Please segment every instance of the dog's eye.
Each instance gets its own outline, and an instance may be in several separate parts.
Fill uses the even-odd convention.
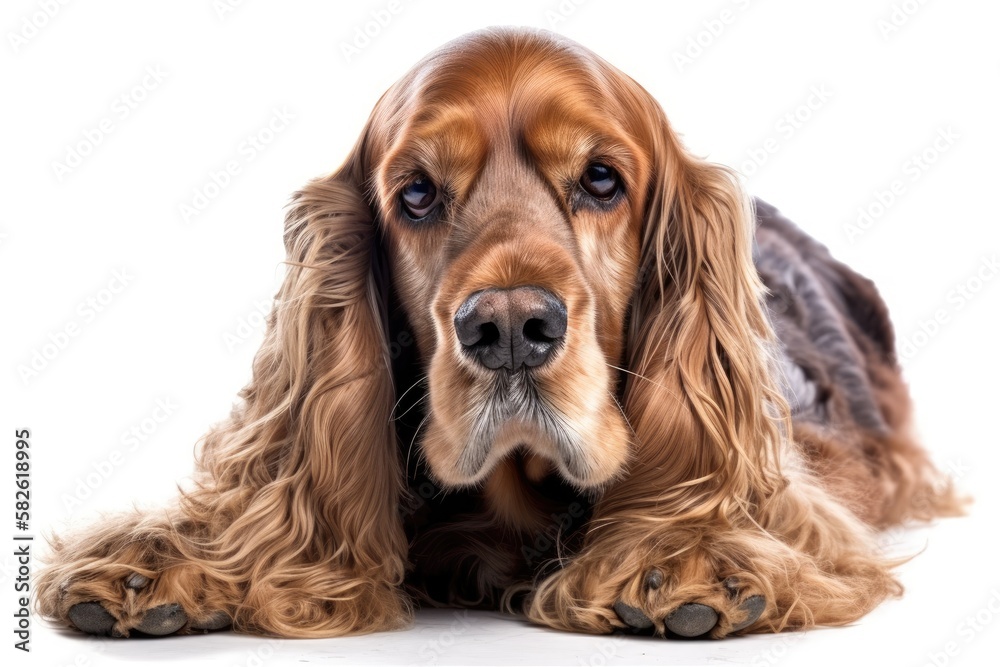
[[[580,184],[586,192],[597,199],[608,200],[614,197],[619,190],[620,186],[618,175],[612,168],[604,164],[595,162],[588,165],[580,179]]]
[[[419,175],[402,189],[400,196],[403,207],[407,215],[414,220],[421,219],[430,213],[438,203],[438,191],[433,182],[426,175]]]

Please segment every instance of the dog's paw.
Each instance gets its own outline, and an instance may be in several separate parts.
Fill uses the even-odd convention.
[[[118,621],[100,602],[83,602],[72,606],[68,613],[70,622],[80,630],[89,634],[118,637],[126,636],[116,626]],[[165,604],[147,610],[133,629],[149,636],[163,636],[175,633],[187,624],[187,616],[179,604]]]
[[[771,591],[758,576],[750,572],[733,572],[734,558],[714,558],[707,550],[689,550],[681,556],[665,556],[650,549],[641,560],[631,556],[632,563],[624,568],[617,551],[610,551],[612,559],[595,550],[580,557],[541,582],[526,606],[526,614],[534,621],[559,629],[598,633],[619,631],[672,638],[718,638],[755,631],[773,631],[779,605],[767,599],[763,591]]]
[[[668,636],[691,638],[710,636],[717,638],[739,632],[750,627],[761,618],[767,607],[767,602],[762,595],[746,593],[736,577],[730,577],[688,599],[677,604],[679,598],[685,596],[679,591],[662,591],[664,580],[662,571],[655,567],[645,575],[641,589],[643,599],[630,604],[621,599],[614,603],[613,608],[621,622],[634,632],[664,634]],[[664,615],[664,609],[670,609]]]
[[[231,624],[230,615],[224,611],[211,611],[199,610],[192,615],[181,603],[163,600],[170,597],[170,585],[176,586],[180,581],[176,576],[160,582],[139,573],[132,573],[121,581],[104,583],[99,597],[95,586],[68,582],[61,587],[61,593],[66,601],[91,596],[99,598],[67,604],[66,619],[70,625],[85,633],[118,638],[133,636],[161,637],[179,633],[206,632],[227,629]],[[190,595],[181,595],[177,597],[190,599]]]

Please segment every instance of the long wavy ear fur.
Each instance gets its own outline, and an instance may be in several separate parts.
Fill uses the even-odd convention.
[[[402,478],[390,415],[394,399],[380,277],[373,268],[377,237],[371,210],[361,194],[365,177],[360,146],[339,172],[311,183],[294,196],[286,221],[287,273],[268,324],[266,339],[254,362],[252,382],[240,394],[246,403],[206,439],[199,459],[204,472],[201,487],[183,498],[184,513],[210,524],[209,556],[200,560],[214,575],[245,587],[244,608],[277,610],[240,621],[259,629],[287,636],[324,636],[400,624],[408,612],[395,587],[402,582],[407,547],[397,510]]]
[[[774,336],[762,302],[763,290],[752,261],[753,213],[735,175],[723,167],[692,158],[678,142],[657,104],[650,104],[658,115],[650,123],[661,128],[654,147],[655,179],[643,229],[640,282],[633,306],[628,341],[630,375],[625,393],[625,409],[639,440],[633,475],[657,475],[650,485],[634,484],[629,488],[664,489],[655,502],[676,519],[730,515],[737,506],[771,494],[780,483],[778,458],[785,401],[772,384],[768,351]]]
[[[409,619],[409,604],[401,589],[408,548],[397,507],[403,479],[390,412],[395,401],[385,323],[385,286],[374,219],[364,195],[363,139],[340,171],[311,183],[294,197],[286,221],[287,272],[268,322],[265,340],[253,363],[253,375],[230,419],[214,428],[201,443],[194,487],[182,492],[178,505],[163,511],[138,511],[101,522],[70,536],[53,538],[50,564],[37,577],[36,604],[41,614],[71,624],[68,611],[78,602],[103,601],[123,628],[134,627],[152,602],[179,603],[192,623],[217,623],[217,613],[224,613],[238,631],[293,637],[324,637],[399,627]],[[136,573],[151,580],[140,595],[126,590],[124,582]]]

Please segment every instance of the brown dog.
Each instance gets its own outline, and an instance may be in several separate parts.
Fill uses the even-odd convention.
[[[687,154],[657,103],[636,83],[581,46],[550,34],[490,29],[463,38],[428,56],[381,98],[344,166],[296,194],[285,228],[288,270],[240,407],[204,439],[195,487],[163,513],[134,514],[55,542],[51,563],[37,579],[41,613],[90,633],[126,636],[133,631],[157,635],[223,627],[286,636],[330,636],[400,627],[416,599],[453,605],[520,608],[535,622],[566,630],[605,632],[627,627],[690,637],[852,622],[901,588],[871,540],[872,528],[957,512],[959,501],[908,432],[909,401],[895,357],[892,327],[876,290],[766,204],[745,197],[732,173]]]

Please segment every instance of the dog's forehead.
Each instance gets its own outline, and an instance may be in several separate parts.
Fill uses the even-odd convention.
[[[562,74],[577,77],[583,73],[593,73],[600,59],[596,55],[570,40],[541,32],[503,30],[474,33],[445,45],[416,64],[410,73],[418,84],[439,81],[450,87],[461,88],[463,83],[469,81],[506,88],[520,87],[547,73],[555,75]]]
[[[420,62],[396,84],[384,101],[399,131],[431,127],[436,131],[445,120],[472,121],[492,132],[499,133],[543,114],[571,118],[573,110],[582,110],[586,103],[614,107],[607,68],[596,56],[573,42],[540,32],[501,30],[476,33],[446,45]]]
[[[423,171],[445,178],[456,169],[477,172],[484,166],[487,154],[510,147],[552,165],[577,163],[588,153],[623,153],[625,144],[638,149],[634,140],[646,130],[638,127],[634,98],[620,73],[578,45],[529,33],[492,32],[463,39],[425,58],[381,100],[373,125],[376,140],[369,144],[375,163],[389,169],[381,183],[388,185],[412,172]]]

